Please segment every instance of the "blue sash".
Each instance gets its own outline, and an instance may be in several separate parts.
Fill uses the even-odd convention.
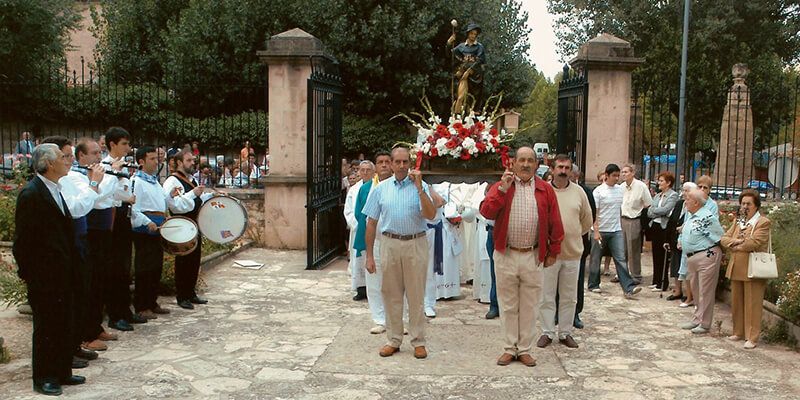
[[[353,247],[356,251],[356,257],[360,257],[363,250],[366,250],[366,242],[365,237],[367,216],[362,212],[369,194],[373,181],[371,180],[362,185],[358,193],[354,210],[357,221],[357,225],[356,234],[354,238],[354,245]]]
[[[106,209],[95,209],[90,212],[86,217],[86,221],[88,229],[96,230],[111,231],[113,226],[113,220],[114,208],[108,208]]]
[[[131,229],[135,232],[145,234],[152,236],[158,236],[160,235],[158,231],[152,232],[148,231],[147,225],[144,225]],[[163,224],[167,217],[162,216],[150,215],[146,215],[149,219],[159,227]]]
[[[436,224],[427,224],[428,228],[433,228],[435,232],[434,241],[434,263],[433,267],[434,273],[439,275],[443,275],[443,221],[440,221]]]

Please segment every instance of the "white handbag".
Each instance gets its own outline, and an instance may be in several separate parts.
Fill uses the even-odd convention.
[[[776,258],[772,252],[771,239],[771,231],[769,237],[768,252],[752,252],[749,254],[748,273],[748,278],[753,279],[773,279],[778,277],[778,272]],[[751,231],[751,238],[752,236],[752,229]]]

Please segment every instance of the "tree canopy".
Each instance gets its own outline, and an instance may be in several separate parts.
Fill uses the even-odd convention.
[[[691,147],[701,141],[709,144],[718,134],[727,90],[731,85],[731,67],[737,63],[747,63],[751,71],[747,80],[752,90],[751,100],[757,137],[767,144],[776,131],[775,124],[789,114],[788,107],[792,105],[786,85],[785,66],[796,64],[800,55],[800,0],[751,0],[735,2],[693,1],[690,28],[687,82],[687,142]],[[671,112],[677,116],[683,12],[683,0],[646,1],[630,0],[548,0],[549,11],[557,15],[556,30],[562,57],[570,58],[579,46],[599,33],[608,32],[631,42],[637,55],[647,61],[634,74],[634,85],[653,96],[652,100],[668,104]]]

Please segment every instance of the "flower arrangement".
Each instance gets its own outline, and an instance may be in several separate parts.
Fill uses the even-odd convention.
[[[502,129],[498,130],[493,124],[498,117],[497,112],[502,96],[493,96],[487,102],[487,107],[491,100],[496,100],[494,110],[488,116],[486,109],[479,116],[471,109],[465,116],[457,115],[450,116],[446,123],[434,112],[427,98],[423,96],[421,102],[427,113],[427,117],[418,113],[410,113],[421,120],[416,120],[403,113],[397,115],[407,119],[417,129],[417,138],[416,143],[400,143],[407,145],[416,161],[418,169],[423,159],[440,158],[451,158],[466,161],[485,155],[494,154],[499,154],[504,168],[508,163],[508,154],[509,148],[505,143],[513,139],[514,135]]]

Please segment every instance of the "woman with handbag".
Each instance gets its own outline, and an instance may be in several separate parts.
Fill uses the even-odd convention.
[[[733,334],[727,338],[734,341],[745,340],[744,349],[755,349],[760,333],[763,299],[767,280],[754,277],[764,274],[748,272],[750,268],[751,254],[767,252],[770,238],[770,220],[759,214],[761,203],[759,194],[752,190],[744,190],[739,197],[740,214],[737,220],[720,240],[722,246],[730,251],[726,277],[731,280]]]
[[[649,219],[648,236],[652,242],[653,274],[651,289],[655,292],[668,290],[669,285],[669,281],[665,273],[666,262],[670,253],[669,248],[669,237],[667,231],[668,222],[679,196],[672,188],[675,178],[671,172],[666,171],[660,173],[657,177],[657,183],[660,192],[653,197],[653,202],[646,212]]]

